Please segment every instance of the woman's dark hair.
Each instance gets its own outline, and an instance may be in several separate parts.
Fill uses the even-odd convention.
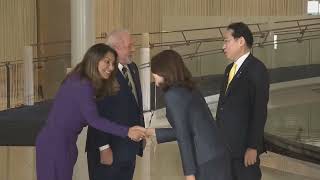
[[[109,46],[103,43],[99,43],[92,46],[88,49],[83,58],[81,62],[78,64],[76,66],[67,76],[64,81],[70,76],[74,74],[79,74],[81,79],[86,79],[90,81],[95,90],[95,94],[96,98],[102,98],[102,97],[115,94],[119,89],[119,85],[117,80],[116,79],[116,72],[114,69],[108,79],[103,79],[100,74],[98,70],[98,64],[100,60],[104,59],[105,55],[109,52],[113,54],[115,58],[114,66],[116,69],[118,64],[117,59],[117,55],[116,51]]]
[[[168,90],[171,86],[180,86],[185,87],[189,89],[193,89],[195,87],[195,83],[192,80],[192,76],[190,72],[185,65],[182,58],[176,51],[172,50],[165,50],[155,55],[151,60],[151,72],[160,76],[164,77],[164,83],[160,86],[164,91]]]

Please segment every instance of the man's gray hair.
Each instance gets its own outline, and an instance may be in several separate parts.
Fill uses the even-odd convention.
[[[123,42],[125,37],[128,35],[130,35],[129,31],[125,29],[117,29],[119,30],[115,30],[110,33],[107,39],[106,44],[112,47],[118,46],[119,44]]]

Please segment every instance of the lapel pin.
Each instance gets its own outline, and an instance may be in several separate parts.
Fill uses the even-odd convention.
[[[239,78],[242,72],[239,72],[239,75],[238,73],[237,78]]]

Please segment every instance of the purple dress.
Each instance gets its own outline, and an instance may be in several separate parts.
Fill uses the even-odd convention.
[[[94,100],[94,90],[90,82],[86,80],[80,80],[79,75],[72,75],[65,81],[58,91],[46,124],[38,135],[36,142],[36,158],[37,180],[72,180],[73,168],[76,162],[78,153],[76,143],[79,134],[85,126],[89,125],[102,131],[125,138],[128,132],[128,127],[119,125],[99,116],[96,108],[96,104]]]

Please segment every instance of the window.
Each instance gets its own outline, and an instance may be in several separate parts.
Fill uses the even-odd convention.
[[[319,15],[319,11],[320,7],[319,1],[311,0],[313,1],[308,1],[307,12],[309,15]]]

